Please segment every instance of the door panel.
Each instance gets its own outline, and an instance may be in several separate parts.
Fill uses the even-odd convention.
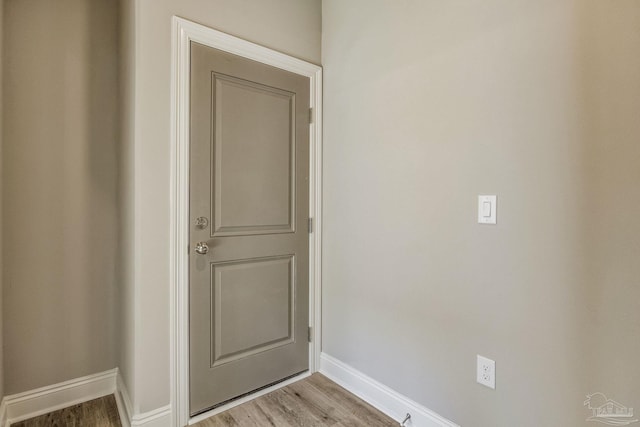
[[[212,265],[212,322],[211,353],[214,357],[211,366],[216,366],[267,350],[292,343],[294,328],[293,317],[294,309],[293,304],[294,298],[293,259],[292,255],[282,257],[264,258]]]
[[[190,413],[195,414],[224,402],[308,369],[308,233],[305,226],[308,217],[309,131],[308,125],[309,78],[301,76],[201,45],[192,42],[191,57],[190,288]],[[194,251],[199,243],[207,244],[209,252],[200,254]]]
[[[214,123],[215,135],[214,142],[215,162],[214,191],[215,223],[214,236],[282,232],[293,232],[293,218],[295,199],[295,174],[292,169],[295,164],[294,134],[295,130],[295,94],[247,81],[213,73],[212,78],[213,95],[216,103]],[[235,120],[227,120],[230,115]]]

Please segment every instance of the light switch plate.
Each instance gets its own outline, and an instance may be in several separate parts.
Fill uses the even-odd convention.
[[[496,224],[497,212],[497,195],[478,195],[478,223],[483,224]]]

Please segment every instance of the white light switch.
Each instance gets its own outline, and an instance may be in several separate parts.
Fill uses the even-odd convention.
[[[483,217],[486,218],[491,216],[491,203],[486,201],[484,202],[483,203]]]
[[[478,223],[483,224],[496,224],[497,196],[495,195],[479,195],[478,198]]]

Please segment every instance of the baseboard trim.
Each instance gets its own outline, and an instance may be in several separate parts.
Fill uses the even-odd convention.
[[[10,424],[44,414],[111,394],[115,392],[116,386],[117,368],[108,371],[79,378],[21,393],[5,396],[0,406],[0,425],[8,427]]]
[[[400,423],[407,413],[411,413],[411,420],[406,423],[406,427],[459,427],[458,425],[371,378],[341,361],[323,352],[320,358],[320,372],[324,375]]]
[[[130,399],[125,383],[119,371],[116,378],[116,384],[115,397],[118,410],[122,426],[123,427],[131,427],[131,421],[132,407]]]
[[[3,427],[7,425],[6,403],[4,399],[0,402],[0,426]]]
[[[146,427],[171,427],[172,419],[172,414],[171,405],[166,405],[166,406],[144,413],[134,415],[131,420],[131,427],[145,426]]]
[[[17,394],[4,397],[0,404],[0,426],[8,427],[13,423],[114,393],[123,427],[172,427],[172,409],[169,405],[144,413],[132,415],[132,407],[128,392],[121,376],[116,368],[104,372]],[[322,353],[320,359],[320,372],[349,391],[398,421],[402,421],[407,412],[413,416],[406,427],[459,427],[458,425],[378,382],[328,354]]]
[[[171,427],[172,421],[172,412],[171,405],[167,405],[145,413],[137,414],[133,414],[133,408],[126,385],[121,375],[118,373],[116,380],[116,389],[115,396],[121,421],[122,427],[137,427],[141,426],[150,427]]]

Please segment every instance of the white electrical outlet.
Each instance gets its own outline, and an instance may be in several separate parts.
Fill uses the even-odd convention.
[[[478,383],[490,388],[495,389],[495,361],[492,360],[479,355],[477,355],[477,381]]]

